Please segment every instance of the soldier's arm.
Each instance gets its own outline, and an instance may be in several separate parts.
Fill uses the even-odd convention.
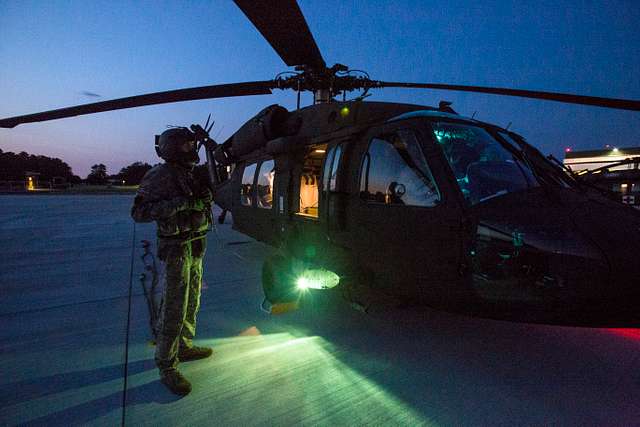
[[[166,219],[173,216],[178,212],[189,209],[200,210],[204,209],[204,201],[197,198],[189,198],[182,196],[177,196],[167,192],[167,188],[172,188],[168,183],[172,179],[170,173],[165,169],[154,169],[147,172],[143,178],[135,198],[131,213],[132,218],[137,222],[149,222]]]
[[[136,195],[131,211],[132,218],[137,222],[150,222],[165,219],[174,215],[181,210],[186,209],[187,201],[186,199],[167,192],[170,187],[171,175],[166,168],[159,167],[155,167],[146,173],[141,182]]]
[[[143,194],[139,192],[136,196],[131,212],[132,219],[137,222],[150,222],[169,218],[173,216],[178,212],[183,210],[190,209],[193,203],[184,197],[177,197],[167,200],[151,200]]]

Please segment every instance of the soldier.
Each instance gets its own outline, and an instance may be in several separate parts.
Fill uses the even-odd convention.
[[[177,363],[209,357],[213,349],[194,346],[192,341],[195,335],[196,317],[199,308],[202,276],[202,262],[206,245],[206,235],[212,223],[211,212],[212,195],[208,187],[194,178],[193,169],[199,158],[194,134],[188,128],[172,128],[162,133],[157,141],[156,152],[166,163],[155,166],[145,174],[135,198],[131,213],[135,222],[146,222],[157,221],[158,257],[165,265],[166,281],[157,331],[157,341],[155,360],[160,372],[161,381],[169,390],[178,395],[187,395],[191,390],[191,385],[177,370]]]

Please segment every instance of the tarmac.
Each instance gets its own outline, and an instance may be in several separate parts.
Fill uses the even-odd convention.
[[[179,399],[161,385],[154,365],[147,309],[138,277],[143,271],[141,240],[155,241],[153,224],[137,224],[135,228],[129,216],[132,195],[0,196],[0,367],[0,425],[118,425],[122,422],[125,350],[130,276],[133,288],[125,414],[125,425],[219,425],[223,426],[282,425],[634,425],[640,424],[640,330],[575,328],[515,323],[473,318],[424,308],[375,311],[369,315],[352,309],[344,300],[320,293],[308,296],[306,305],[297,311],[276,317],[261,311],[261,264],[272,249],[232,230],[229,220],[209,234],[197,344],[214,347],[214,357],[179,365],[182,372],[194,384],[192,394]]]

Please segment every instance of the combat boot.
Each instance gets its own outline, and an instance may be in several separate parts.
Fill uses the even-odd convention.
[[[178,359],[182,362],[192,361],[209,357],[212,355],[213,351],[211,348],[205,347],[192,346],[188,348],[180,348],[178,355]]]
[[[177,369],[172,369],[161,372],[161,382],[174,394],[183,396],[189,394],[191,390],[191,385],[188,380],[183,377]]]

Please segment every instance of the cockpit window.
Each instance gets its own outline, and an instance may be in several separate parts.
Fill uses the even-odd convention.
[[[360,181],[360,194],[363,199],[369,202],[397,205],[422,206],[427,207],[435,206],[440,201],[440,194],[415,135],[409,131],[401,131],[397,133],[381,138],[373,138],[363,160]]]
[[[481,127],[457,123],[441,122],[434,122],[432,126],[435,138],[442,150],[454,174],[458,184],[465,198],[473,205],[502,195],[527,189],[538,185],[535,175],[522,157],[517,154],[517,148],[508,149],[486,130]]]

